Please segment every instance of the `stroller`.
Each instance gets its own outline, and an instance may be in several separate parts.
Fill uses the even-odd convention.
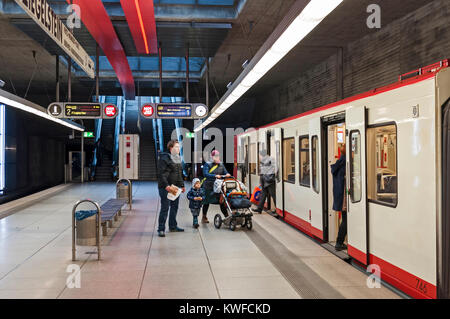
[[[222,224],[229,228],[231,231],[235,231],[238,225],[242,227],[247,227],[248,231],[253,228],[252,219],[253,214],[250,211],[251,203],[248,198],[248,194],[241,183],[236,178],[226,178],[223,180],[217,180],[215,186],[216,192],[221,194],[219,202],[221,206],[221,210],[229,213],[223,220],[221,215],[217,214],[214,218],[214,225],[217,229],[221,228]]]

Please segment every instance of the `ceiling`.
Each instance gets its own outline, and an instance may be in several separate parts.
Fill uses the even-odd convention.
[[[189,46],[191,91],[192,100],[204,98],[205,59],[210,59],[211,98],[213,104],[227,91],[227,84],[235,80],[243,70],[242,64],[253,57],[286,14],[296,0],[154,0],[157,35],[163,54],[164,95],[184,96],[185,74],[185,55]],[[433,0],[385,0],[381,1],[367,0],[345,0],[343,4],[327,18],[305,39],[248,92],[247,96],[259,94],[267,89],[297,76],[335,53],[337,49],[376,31],[368,29],[365,22],[368,16],[366,9],[369,4],[380,2],[382,9],[382,23],[386,25]],[[30,18],[11,0],[0,0],[0,78],[7,82],[6,89],[17,92],[22,97],[28,89],[28,96],[38,102],[51,100],[54,95],[55,71],[55,55],[63,53]],[[119,0],[102,0],[126,55],[135,81],[137,94],[158,95],[158,57],[138,54]],[[100,86],[102,95],[121,95],[122,91],[111,66],[105,58],[100,57]],[[74,68],[73,95],[88,100],[92,95],[95,83],[92,79],[87,78],[79,68]],[[74,29],[74,36],[91,56],[95,57],[96,43],[86,28]],[[62,17],[66,17],[66,0],[50,0],[53,9]],[[67,73],[65,59],[61,59],[62,96],[64,96]],[[36,51],[35,59],[31,51]]]

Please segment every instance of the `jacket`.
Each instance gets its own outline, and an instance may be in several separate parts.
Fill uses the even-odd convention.
[[[333,176],[333,210],[338,212],[342,211],[344,199],[345,191],[345,185],[346,163],[346,156],[343,154],[335,164],[331,165],[331,172]]]
[[[200,209],[202,206],[206,196],[205,194],[205,190],[203,188],[199,188],[197,191],[193,186],[187,194],[187,197],[190,203],[189,204],[189,208],[192,209]],[[197,197],[202,197],[202,201],[195,201],[194,198]]]
[[[268,156],[264,156],[260,162],[260,182],[262,187],[265,188],[275,183],[276,175],[276,170],[275,162],[272,157]]]
[[[160,158],[159,158],[157,170],[158,174],[157,173],[158,181],[158,188],[165,188],[168,186],[174,185],[178,187],[184,187],[184,183],[182,170],[182,166],[181,162],[176,164],[171,158],[170,154],[165,152],[160,154]]]
[[[214,187],[214,183],[216,179],[215,175],[225,175],[229,174],[225,167],[223,163],[215,164],[211,162],[208,162],[204,164],[203,169],[203,176],[207,179],[203,182],[202,187],[208,190],[212,190]],[[219,165],[218,166],[215,170],[210,173],[211,168],[215,166],[215,165]]]

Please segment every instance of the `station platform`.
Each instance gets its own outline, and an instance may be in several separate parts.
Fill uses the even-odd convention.
[[[80,199],[89,198],[101,204],[111,198],[115,198],[115,183],[103,183],[74,184],[25,207],[20,207],[0,220],[0,298],[75,298],[79,299],[98,298],[133,298],[208,299],[282,299],[401,298],[386,287],[371,289],[366,286],[367,275],[334,255],[295,229],[267,214],[254,216],[254,230],[238,229],[234,232],[224,228],[216,230],[211,221],[220,208],[211,206],[209,214],[210,224],[200,226],[198,230],[192,229],[192,218],[184,195],[181,200],[178,216],[179,226],[185,229],[185,233],[167,233],[165,238],[159,238],[156,232],[159,202],[156,182],[135,182],[133,186],[133,210],[124,212],[112,231],[102,241],[102,260],[97,262],[96,247],[77,247],[78,262],[71,261],[71,215],[73,204]],[[81,288],[68,288],[66,282],[69,275],[66,268],[72,264],[80,265]]]

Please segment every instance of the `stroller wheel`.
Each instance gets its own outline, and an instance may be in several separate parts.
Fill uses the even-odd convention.
[[[218,213],[216,216],[215,214],[214,221],[214,226],[218,229],[220,229],[222,224],[222,219],[220,215]]]
[[[231,231],[235,231],[236,229],[236,222],[233,218],[230,222],[230,229]]]
[[[246,222],[246,226],[248,230],[251,230],[253,226],[252,221],[251,219],[247,219]]]

